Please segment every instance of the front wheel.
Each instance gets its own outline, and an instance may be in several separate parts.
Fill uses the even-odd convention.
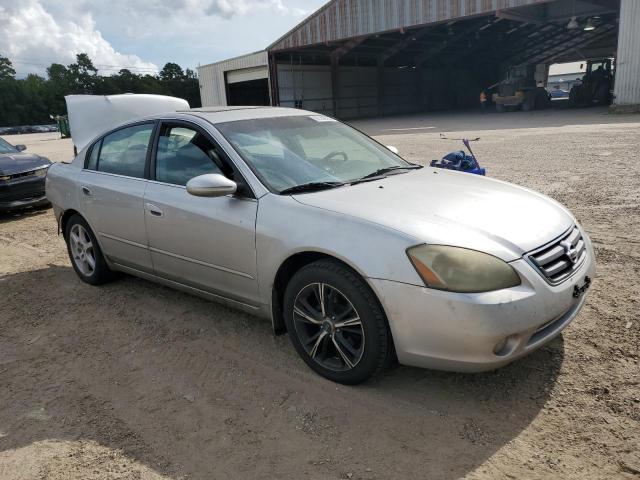
[[[295,274],[287,286],[284,301],[285,321],[290,338],[298,353],[311,369],[328,379],[342,384],[359,384],[378,374],[390,360],[392,355],[391,338],[385,316],[373,293],[359,276],[336,262],[322,260],[305,266]]]

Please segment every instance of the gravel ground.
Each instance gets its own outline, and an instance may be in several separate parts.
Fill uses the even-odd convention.
[[[272,337],[269,323],[130,276],[98,289],[81,283],[72,271],[50,210],[0,217],[0,479],[138,479],[299,478],[388,479],[640,478],[640,325],[637,282],[640,266],[640,177],[637,158],[640,147],[640,116],[609,116],[598,110],[494,115],[452,114],[360,121],[357,126],[400,148],[406,158],[422,163],[459,147],[459,142],[437,139],[440,132],[483,137],[473,148],[492,176],[541,191],[564,203],[576,214],[594,241],[599,271],[585,308],[563,335],[529,357],[492,373],[465,375],[398,367],[371,383],[357,387],[338,386],[313,375],[297,357],[286,337]],[[48,134],[7,138],[58,160],[69,157],[70,143]]]

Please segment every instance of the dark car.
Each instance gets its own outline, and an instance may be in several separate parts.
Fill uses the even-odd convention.
[[[45,179],[48,168],[51,164],[50,159],[34,154],[24,153],[26,147],[22,145],[13,146],[0,137],[0,211],[14,210],[23,208],[49,205],[45,195]]]

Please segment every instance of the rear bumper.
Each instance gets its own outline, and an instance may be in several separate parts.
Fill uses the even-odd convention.
[[[572,277],[556,287],[548,284],[532,266],[522,259],[511,263],[522,278],[522,284],[514,288],[478,294],[461,294],[446,292],[384,280],[370,279],[371,284],[386,310],[399,362],[406,365],[445,370],[470,372],[490,370],[501,367],[532,352],[553,339],[575,318],[584,305],[586,292],[575,298],[575,287],[584,287],[586,277],[593,279],[595,273],[594,254],[588,241],[588,258]]]

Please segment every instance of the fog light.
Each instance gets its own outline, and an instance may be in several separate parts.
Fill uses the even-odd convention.
[[[507,339],[505,338],[498,342],[495,346],[493,352],[496,355],[501,355],[501,353],[505,348],[507,345]]]
[[[493,352],[495,355],[503,357],[511,354],[515,349],[518,343],[519,337],[516,333],[516,335],[512,335],[501,340],[495,345]]]

